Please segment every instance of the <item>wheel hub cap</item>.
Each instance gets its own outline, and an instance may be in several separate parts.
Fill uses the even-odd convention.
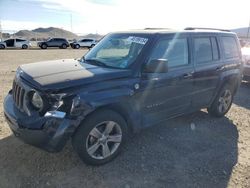
[[[93,128],[90,132],[87,138],[86,143],[86,148],[88,153],[92,158],[97,159],[104,159],[112,155],[119,147],[122,140],[122,133],[120,125],[115,122],[111,121],[107,121],[100,123]]]

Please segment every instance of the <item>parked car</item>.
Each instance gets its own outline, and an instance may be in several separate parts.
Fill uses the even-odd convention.
[[[4,42],[0,42],[0,49],[5,49],[6,47],[6,43]]]
[[[65,48],[69,47],[69,43],[66,39],[62,38],[52,38],[48,40],[43,42],[38,42],[38,46],[42,49],[47,49],[47,47],[58,47],[63,49],[67,49]]]
[[[2,42],[0,42],[0,49],[11,48],[17,48],[28,49],[31,45],[31,44],[28,40],[16,38],[10,38],[12,39],[8,39]]]
[[[243,80],[248,81],[250,81],[250,48],[248,47],[243,47],[242,50],[243,67]]]
[[[4,103],[4,113],[7,121],[14,134],[25,142],[51,152],[60,151],[71,137],[73,147],[83,161],[93,165],[100,165],[108,162],[116,157],[127,139],[128,135],[167,119],[191,113],[206,107],[210,116],[222,117],[229,111],[234,97],[242,78],[242,65],[240,45],[236,34],[229,31],[205,29],[188,28],[182,31],[164,30],[146,30],[111,33],[104,37],[96,46],[80,59],[73,59],[49,61],[22,65],[17,69],[12,88],[6,97]]]
[[[81,40],[74,42],[70,43],[71,47],[75,49],[79,49],[81,47],[93,48],[96,44],[97,43],[95,39],[81,39]]]

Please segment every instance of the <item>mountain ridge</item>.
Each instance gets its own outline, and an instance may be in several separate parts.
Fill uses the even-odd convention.
[[[13,36],[18,37],[25,38],[31,40],[45,40],[49,38],[58,37],[65,38],[70,40],[82,38],[92,38],[99,39],[103,36],[102,35],[89,33],[89,34],[83,36],[79,36],[76,34],[72,32],[68,31],[64,29],[53,27],[51,27],[45,28],[40,27],[32,30],[21,30],[13,34]]]

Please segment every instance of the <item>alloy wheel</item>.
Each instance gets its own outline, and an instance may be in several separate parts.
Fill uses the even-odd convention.
[[[92,158],[96,159],[100,159],[100,160],[108,158],[110,156],[115,153],[119,147],[122,140],[122,131],[120,125],[113,121],[107,121],[100,123],[97,125],[92,129],[87,137],[86,144],[86,148],[88,153]]]
[[[220,113],[222,113],[226,112],[229,108],[231,104],[232,100],[232,96],[231,91],[227,89],[227,90],[224,91],[219,99],[218,109]]]

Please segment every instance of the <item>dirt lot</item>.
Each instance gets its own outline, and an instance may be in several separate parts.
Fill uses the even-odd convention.
[[[226,117],[218,119],[209,117],[206,111],[202,111],[183,117],[165,122],[157,126],[145,130],[133,136],[129,141],[119,157],[110,163],[100,167],[96,167],[88,166],[81,162],[69,143],[65,149],[61,152],[56,154],[51,154],[25,144],[13,136],[3,116],[3,108],[1,104],[0,109],[0,187],[22,187],[26,188],[33,187],[118,187],[126,188],[139,187],[250,187],[250,84],[243,83],[236,97],[233,105]],[[81,57],[86,51],[84,50],[65,50],[52,49],[48,50],[4,50],[0,51],[0,103],[2,104],[5,96],[11,87],[16,68],[21,64],[52,59]]]

